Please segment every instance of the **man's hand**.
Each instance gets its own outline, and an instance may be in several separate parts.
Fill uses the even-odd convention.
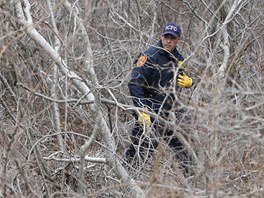
[[[179,86],[184,88],[188,88],[192,86],[192,79],[189,77],[184,73],[183,74],[179,74],[177,79],[178,85]]]
[[[144,112],[140,112],[139,116],[138,117],[138,122],[142,125],[146,125],[144,126],[150,127],[151,123],[151,120],[150,115]]]

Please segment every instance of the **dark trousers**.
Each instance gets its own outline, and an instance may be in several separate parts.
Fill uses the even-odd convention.
[[[164,139],[173,150],[178,158],[180,162],[180,165],[186,170],[191,162],[191,159],[187,152],[184,148],[184,146],[173,133],[173,131],[164,127],[160,126],[157,121],[155,124],[155,120],[152,120],[153,125],[152,130],[152,135],[145,136],[144,133],[142,126],[138,123],[136,123],[132,131],[131,136],[132,144],[130,144],[126,151],[126,157],[128,161],[131,161],[134,157],[138,150],[138,154],[142,157],[150,156],[157,147],[159,143],[160,139]]]

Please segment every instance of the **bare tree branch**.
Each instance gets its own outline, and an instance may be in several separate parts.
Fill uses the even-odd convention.
[[[16,5],[18,17],[24,22],[20,24],[25,26],[25,30],[29,37],[30,37],[39,45],[46,51],[55,62],[63,73],[64,75],[68,76],[84,95],[90,92],[89,88],[81,81],[82,79],[76,74],[68,69],[66,64],[63,62],[65,62],[55,50],[51,46],[36,30],[33,25],[31,16],[29,10],[29,5],[30,7],[29,1],[25,0],[27,6],[24,10],[18,1]],[[115,149],[114,141],[111,136],[109,129],[105,120],[104,119],[103,114],[99,106],[99,102],[95,100],[95,103],[90,105],[91,111],[96,115],[98,119],[96,123],[100,132],[103,137],[105,142],[111,151],[112,152],[108,152],[107,159],[110,165],[116,172],[118,176],[124,181],[130,183],[131,190],[132,190],[136,197],[142,197],[143,193],[141,189],[137,186],[133,179],[130,179],[128,174],[117,159],[114,157]],[[94,95],[91,93],[88,95],[86,95],[86,99],[95,99]],[[21,14],[25,12],[25,16]]]
[[[54,38],[54,50],[58,53],[59,53],[61,45],[60,39],[57,37],[58,33],[58,29],[57,28],[55,19],[51,2],[50,0],[46,0],[49,11],[51,24],[52,24],[52,27],[55,33]],[[51,95],[53,98],[57,99],[57,94],[58,76],[58,68],[56,64],[53,67],[53,81],[51,89]],[[53,110],[54,114],[53,118],[54,120],[55,130],[60,133],[61,132],[61,128],[59,108],[57,103],[54,103],[53,106]],[[62,151],[65,153],[66,151],[63,140],[63,137],[59,135],[57,138],[58,138],[58,142]]]

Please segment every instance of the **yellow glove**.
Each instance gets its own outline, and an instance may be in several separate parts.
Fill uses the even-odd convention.
[[[149,114],[142,112],[141,111],[138,117],[138,122],[142,125],[144,125],[148,127],[151,125],[151,119]]]
[[[192,79],[189,77],[184,73],[183,74],[179,74],[178,76],[177,83],[178,81],[178,86],[185,88],[188,88],[192,86]]]

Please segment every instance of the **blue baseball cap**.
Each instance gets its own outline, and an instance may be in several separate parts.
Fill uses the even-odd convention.
[[[167,24],[166,24],[164,28],[163,27],[163,32],[162,34],[163,36],[167,34],[169,34],[175,37],[180,37],[181,35],[181,28],[175,23],[171,22]]]

